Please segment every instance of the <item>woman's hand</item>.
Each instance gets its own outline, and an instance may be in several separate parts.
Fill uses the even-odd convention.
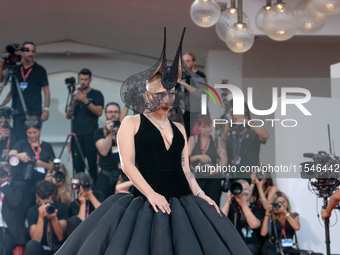
[[[206,196],[204,192],[201,192],[197,195],[201,198],[205,200],[209,203],[209,205],[213,206],[217,212],[218,213],[219,213],[221,217],[222,217],[219,207],[217,205],[214,200],[213,200],[209,197],[207,195]]]
[[[164,213],[170,214],[171,212],[170,205],[164,196],[163,196],[158,193],[154,192],[147,196],[147,198],[149,202],[152,206],[155,211],[155,212],[159,212],[158,211],[157,207]]]
[[[202,155],[201,154],[200,159],[202,163],[207,163],[211,162],[211,158],[207,155]]]
[[[23,153],[19,153],[15,155],[19,158],[19,160],[25,163],[27,163],[33,160],[29,157],[28,156],[26,152],[21,152]]]

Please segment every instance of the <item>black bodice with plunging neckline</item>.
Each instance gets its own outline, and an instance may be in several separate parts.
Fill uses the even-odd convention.
[[[181,157],[185,142],[183,135],[177,127],[170,121],[173,132],[173,138],[170,146],[167,150],[162,136],[158,128],[153,125],[149,119],[142,114],[140,114],[140,126],[138,131],[135,136],[135,161],[137,167],[150,186],[157,192],[169,199],[172,197],[180,198],[182,196],[188,195],[192,193],[181,166]],[[141,196],[142,195],[136,188],[133,193],[137,196]]]

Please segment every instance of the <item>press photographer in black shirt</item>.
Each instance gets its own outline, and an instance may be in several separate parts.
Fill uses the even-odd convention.
[[[230,187],[231,191],[228,192],[227,200],[222,210],[228,217],[233,223],[253,255],[259,255],[261,251],[261,242],[260,229],[262,220],[264,216],[264,210],[256,205],[255,203],[250,203],[251,196],[249,184],[246,180],[240,179],[233,183]],[[235,195],[232,195],[232,191]]]
[[[95,144],[98,150],[99,154],[99,163],[100,171],[96,183],[96,189],[102,191],[105,195],[107,197],[115,193],[115,187],[118,180],[120,172],[119,167],[119,154],[117,145],[116,140],[116,135],[118,131],[120,124],[120,106],[114,102],[109,102],[105,107],[106,126],[102,128],[97,129],[94,136]]]
[[[98,130],[98,119],[102,114],[104,103],[104,99],[101,92],[90,87],[90,84],[92,80],[92,74],[90,70],[86,68],[84,68],[79,71],[78,77],[80,85],[76,94],[73,98],[72,105],[67,108],[66,116],[67,120],[72,118],[72,114],[71,109],[73,109],[73,131],[77,136],[82,152],[88,163],[90,174],[95,183],[97,176],[97,151],[94,140],[94,133],[97,128]],[[77,173],[84,172],[85,165],[77,146],[72,138],[72,152],[73,166]]]

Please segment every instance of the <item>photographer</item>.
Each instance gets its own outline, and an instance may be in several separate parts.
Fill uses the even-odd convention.
[[[69,177],[68,172],[64,164],[57,163],[59,164],[56,168],[56,160],[60,161],[59,159],[55,159],[54,162],[54,166],[53,168],[48,170],[46,177],[45,175],[45,180],[52,182],[56,188],[57,189],[53,198],[54,201],[59,201],[65,203],[68,207],[71,203],[72,199],[72,192],[71,185]]]
[[[47,170],[53,167],[53,163],[52,161],[55,157],[52,145],[39,139],[40,137],[42,125],[41,121],[36,118],[38,117],[30,117],[25,123],[26,134],[28,138],[17,142],[9,153],[9,155],[13,155],[17,156],[20,161],[19,165],[13,168],[12,175],[14,180],[25,181],[26,187],[26,195],[25,204],[23,207],[26,213],[29,208],[35,204],[35,184],[39,181],[44,179],[46,174]]]
[[[231,189],[228,193],[226,202],[222,209],[222,210],[228,217],[233,223],[246,244],[252,254],[256,255],[260,254],[261,250],[261,238],[260,233],[261,221],[263,218],[264,213],[263,209],[259,207],[254,203],[250,203],[251,196],[249,184],[246,180],[240,179],[231,185]],[[232,192],[236,195],[232,195],[231,191]]]
[[[91,177],[84,173],[77,173],[71,181],[72,189],[77,191],[77,198],[71,204],[69,208],[69,212],[70,218],[67,223],[67,237],[76,229],[78,225],[88,217],[90,213],[91,213],[97,208],[98,208],[105,199],[105,195],[100,191],[92,191],[92,181]]]
[[[24,197],[24,184],[19,182],[15,182],[11,181],[10,174],[10,165],[6,162],[0,162],[0,254],[12,255],[12,251],[16,246],[25,244],[27,240],[27,232],[25,226],[25,217],[22,212],[22,204]]]
[[[222,135],[222,139],[225,139],[227,151],[228,160],[228,164],[236,167],[238,174],[241,166],[259,166],[260,164],[259,153],[260,155],[260,145],[265,144],[269,136],[268,131],[263,127],[261,127],[251,122],[251,126],[248,125],[248,121],[250,120],[250,112],[247,104],[245,104],[244,111],[244,115],[232,115],[233,124],[230,128],[227,124]],[[247,180],[250,184],[250,176],[247,172],[242,178]]]
[[[262,249],[262,254],[269,255],[274,254],[272,255],[280,254],[281,251],[287,253],[290,251],[296,251],[292,248],[293,244],[293,238],[295,234],[300,228],[299,214],[291,212],[291,206],[288,198],[286,194],[280,191],[276,191],[272,197],[271,204],[267,207],[260,232],[263,237],[267,236],[267,238]]]
[[[77,93],[73,98],[71,104],[67,109],[66,116],[67,120],[73,118],[73,128],[72,132],[76,133],[83,155],[87,160],[91,177],[96,183],[97,175],[97,150],[94,141],[94,133],[97,128],[98,130],[98,119],[102,114],[104,103],[104,99],[102,93],[98,90],[92,89],[90,86],[92,74],[90,70],[86,68],[84,68],[79,71],[78,78],[80,85],[80,89],[79,87]],[[84,172],[85,164],[73,138],[72,141],[72,152],[73,166],[77,173]],[[73,114],[71,111],[73,108]]]
[[[12,114],[12,109],[8,107],[1,107],[0,110],[0,150],[1,156],[0,161],[5,161],[9,153],[9,152],[13,147],[16,141],[15,138],[14,134],[11,127],[9,123],[11,122]]]
[[[37,255],[54,254],[60,247],[65,239],[66,227],[68,216],[68,210],[66,204],[56,201],[51,200],[55,190],[54,186],[50,181],[43,180],[36,183],[36,195],[38,203],[29,209],[27,215],[27,219],[31,240],[26,244],[25,255]]]
[[[25,104],[27,108],[27,114],[30,116],[37,116],[37,118],[43,122],[49,118],[50,94],[46,70],[40,65],[35,62],[36,48],[35,44],[32,42],[24,42],[20,50],[23,62],[20,66],[15,66],[14,75],[18,80]],[[13,127],[15,135],[17,141],[26,138],[26,134],[24,128],[24,123],[26,119],[23,108],[15,82],[12,81],[11,90],[5,101],[8,101],[12,96],[12,108],[14,109],[13,122]],[[42,111],[42,99],[41,90],[43,90],[44,96],[44,108]],[[4,80],[1,67],[0,70],[0,81]],[[6,62],[6,61],[2,57],[1,62],[2,69]]]
[[[115,193],[115,187],[117,182],[119,178],[120,171],[118,166],[120,161],[118,149],[116,141],[116,135],[118,131],[120,124],[120,108],[118,104],[114,102],[109,102],[105,107],[106,126],[102,128],[97,129],[94,136],[95,144],[98,150],[99,154],[99,163],[100,171],[96,183],[96,189],[102,191],[105,195],[107,197]]]
[[[340,203],[340,190],[339,190],[335,192],[330,198],[328,205],[326,209],[322,209],[321,212],[322,219],[325,221],[325,219],[331,217],[331,213],[334,208]]]

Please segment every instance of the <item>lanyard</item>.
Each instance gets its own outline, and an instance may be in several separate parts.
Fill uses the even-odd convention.
[[[21,74],[24,82],[26,82],[26,80],[33,69],[33,67],[31,67],[27,72],[25,76],[24,74],[24,70],[22,65],[21,68]]]
[[[88,202],[87,205],[86,213],[85,217],[86,219],[89,215],[89,210],[90,210],[89,206],[90,202]]]
[[[281,230],[282,233],[284,238],[286,238],[286,232],[285,228],[286,224],[286,218],[284,218],[283,226]]]
[[[200,139],[201,152],[203,156],[204,154],[205,156],[205,152],[207,151],[207,148],[206,148],[209,141],[210,141],[210,137],[209,137],[206,142],[204,147],[202,147],[202,139]]]
[[[40,156],[41,149],[40,144],[40,139],[39,141],[37,150],[36,152],[34,145],[33,147],[33,143],[32,145],[30,141],[30,143],[31,147],[35,154],[36,160],[39,160]]]
[[[236,152],[237,156],[240,156],[240,151],[242,143],[246,135],[247,131],[246,129],[245,132],[244,132],[239,140],[240,141],[236,141],[239,142],[235,144]]]

